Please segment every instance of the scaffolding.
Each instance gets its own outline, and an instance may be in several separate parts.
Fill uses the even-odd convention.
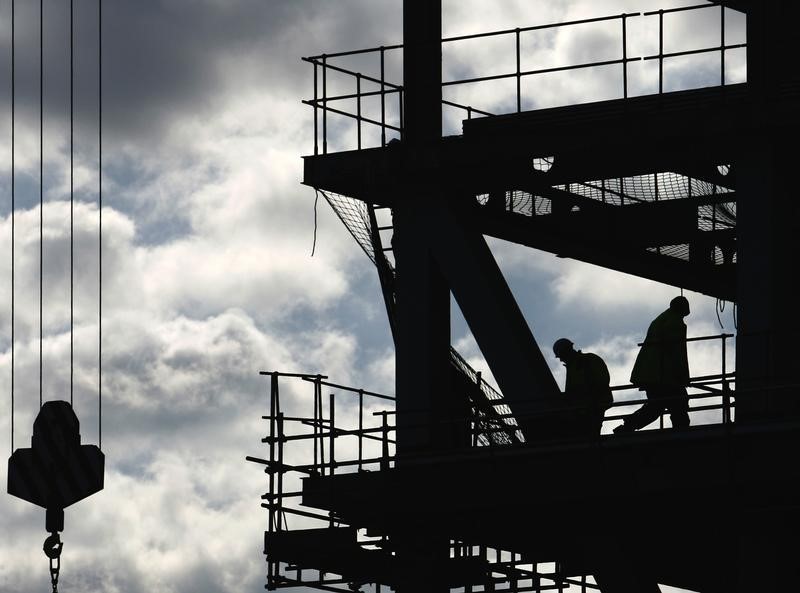
[[[269,372],[268,457],[248,457],[270,476],[263,504],[270,514],[264,543],[270,589],[304,586],[329,591],[546,591],[655,592],[659,583],[709,593],[771,589],[798,578],[793,551],[778,543],[800,530],[800,474],[784,460],[800,455],[800,408],[794,374],[798,322],[778,316],[797,300],[789,278],[798,257],[791,195],[793,152],[784,150],[800,127],[793,27],[800,15],[796,3],[782,0],[769,4],[734,0],[442,38],[441,3],[403,3],[404,44],[306,57],[313,70],[313,153],[305,157],[304,184],[321,192],[377,269],[397,357],[397,398],[332,383],[324,376]],[[686,350],[720,344],[719,370],[697,369],[689,388],[691,428],[673,430],[664,415],[643,430],[626,434],[612,429],[645,401],[632,385],[617,385],[600,433],[582,436],[565,429],[581,408],[565,405],[554,377],[484,237],[491,237],[714,297],[735,303],[736,371],[727,358],[733,334],[689,338]],[[454,296],[499,387],[492,386],[449,345],[450,298]],[[541,91],[554,76],[594,81],[575,93],[549,97]],[[545,51],[558,38],[605,40],[588,52],[569,54]],[[683,18],[702,24],[706,40],[677,47],[673,36]],[[679,84],[675,75],[695,58],[704,64]],[[313,394],[301,402],[290,380]],[[295,396],[282,400],[279,391],[287,387]],[[642,528],[649,519],[658,523],[657,531]]]
[[[326,512],[303,505],[302,479],[345,474],[392,471],[396,466],[395,434],[396,430],[394,396],[333,383],[325,375],[261,371],[268,380],[268,413],[261,418],[268,422],[268,434],[261,440],[268,448],[267,458],[248,456],[246,460],[262,465],[270,481],[261,506],[268,510],[268,527],[263,538],[267,567],[267,590],[304,586],[326,591],[386,590],[394,584],[393,540],[389,534],[371,533],[362,525],[348,524],[333,512]],[[584,591],[600,590],[592,574],[572,574],[555,558],[548,562],[532,562],[522,551],[490,546],[483,542],[454,539],[449,542],[449,559],[441,571],[454,575],[452,585],[468,592],[487,591],[533,592],[576,590]],[[628,384],[611,387],[617,395],[612,408],[607,411],[602,432],[589,438],[568,434],[531,442],[509,438],[508,413],[490,417],[473,407],[469,416],[456,420],[469,435],[468,445],[419,456],[455,460],[528,448],[603,447],[621,438],[609,433],[624,417],[647,400],[636,394],[638,387]],[[735,372],[729,368],[727,346],[732,333],[688,338],[690,345],[717,341],[720,347],[720,372],[692,377],[689,385],[690,412],[693,426],[714,425],[731,426],[735,419]],[[294,416],[283,412],[281,381],[302,381],[310,395],[300,408],[293,390],[293,406],[298,410]],[[501,395],[469,367],[477,385],[496,392],[495,406],[504,407]],[[575,405],[548,411],[555,423],[562,415],[576,412]],[[646,433],[665,430],[665,411]],[[437,426],[435,430],[453,430],[453,418]],[[310,415],[299,410],[310,408]]]

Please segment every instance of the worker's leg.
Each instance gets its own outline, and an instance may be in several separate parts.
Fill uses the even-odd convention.
[[[682,387],[677,387],[669,389],[669,395],[670,399],[667,408],[669,411],[673,428],[685,428],[689,426],[690,422],[688,412],[689,407],[688,402],[688,395],[686,389]]]
[[[601,409],[602,410],[593,410],[589,419],[587,428],[588,436],[594,438],[601,434],[604,419],[605,411]]]
[[[640,408],[624,419],[624,423],[622,427],[618,427],[614,432],[626,432],[639,429],[646,426],[660,417],[665,408],[663,400],[663,392],[656,388],[648,388],[645,392],[648,399]]]
[[[626,427],[631,430],[636,430],[648,425],[659,418],[664,410],[664,406],[658,401],[649,400],[633,413],[623,420]]]

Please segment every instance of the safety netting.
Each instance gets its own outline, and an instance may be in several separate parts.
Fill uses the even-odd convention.
[[[503,399],[502,394],[486,381],[482,379],[477,371],[469,365],[455,349],[451,348],[450,364],[468,378],[475,388],[465,395],[471,402],[472,410],[477,422],[478,444],[484,446],[492,444],[509,444],[513,442],[525,442],[508,405],[497,403]],[[377,229],[373,229],[368,203],[348,196],[332,192],[316,190],[320,192],[370,260],[377,266],[376,248],[382,249],[380,242],[376,245],[373,238],[380,236]],[[390,273],[394,272],[391,262],[381,257],[381,265],[386,265]]]
[[[728,187],[673,172],[662,172],[652,174],[555,185],[552,189],[615,206],[623,206],[667,200],[701,198],[697,207],[697,228],[702,231],[715,231],[736,228],[736,203],[734,199],[725,202],[724,196],[729,193],[733,199],[733,191]],[[552,213],[552,198],[519,190],[505,192],[505,211],[528,216],[546,215]],[[684,260],[689,260],[689,244],[679,244],[647,248],[652,252]],[[736,252],[726,253],[719,247],[713,249],[713,259],[716,264],[736,262]],[[490,197],[488,193],[475,196],[480,204],[485,205]]]
[[[363,201],[332,192],[317,190],[323,196],[359,245],[372,262],[377,263],[372,238],[373,229],[370,220],[368,205]]]
[[[451,363],[473,383],[479,391],[482,401],[473,401],[472,411],[476,419],[477,437],[480,445],[521,443],[525,441],[511,410],[506,404],[502,404],[503,398],[502,394],[480,376],[476,370],[464,360],[456,350],[451,347]],[[488,406],[481,405],[488,402]]]

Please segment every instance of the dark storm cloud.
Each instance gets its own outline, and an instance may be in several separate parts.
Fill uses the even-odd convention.
[[[255,86],[273,92],[277,89],[299,100],[302,86],[309,87],[310,71],[300,62],[300,56],[310,52],[329,51],[363,37],[366,23],[375,22],[374,16],[389,2],[374,2],[368,9],[352,10],[353,2],[321,2],[282,0],[265,2],[252,0],[177,2],[148,0],[143,2],[124,2],[110,4],[104,16],[105,54],[105,98],[112,127],[127,138],[158,134],[181,118],[211,113],[220,107],[228,96]]]
[[[106,135],[145,150],[181,118],[206,115],[223,106],[225,98],[249,85],[263,86],[267,91],[279,88],[299,101],[303,88],[310,88],[310,70],[301,63],[300,56],[399,41],[402,4],[395,0],[381,0],[365,5],[354,0],[323,2],[308,0],[205,0],[196,2],[159,0],[128,1],[103,3],[102,55],[103,123]],[[47,0],[44,4],[44,83],[45,119],[51,128],[57,122],[64,126],[69,116],[69,2]],[[80,131],[88,131],[97,125],[98,4],[94,2],[74,3],[75,113]],[[36,2],[16,2],[16,107],[19,126],[38,126],[39,93],[39,14]],[[9,57],[0,66],[4,81],[10,82],[11,24],[10,3],[3,3],[0,14],[4,28],[0,36],[0,55]],[[1,111],[10,114],[10,84],[0,89]]]

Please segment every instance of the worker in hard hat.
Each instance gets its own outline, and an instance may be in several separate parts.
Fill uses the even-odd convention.
[[[553,345],[554,355],[562,361],[566,368],[565,394],[571,407],[574,406],[574,414],[569,415],[569,423],[574,428],[573,433],[577,436],[592,436],[600,434],[605,412],[614,403],[610,387],[610,376],[606,365],[601,357],[593,353],[575,350],[573,342],[566,338],[559,338]]]
[[[629,432],[644,427],[660,417],[665,410],[669,411],[672,424],[674,428],[684,428],[689,426],[687,385],[690,377],[686,344],[687,328],[684,319],[690,312],[689,301],[683,296],[676,296],[670,303],[669,308],[657,316],[650,324],[644,341],[634,364],[630,379],[632,384],[645,391],[648,401],[640,408],[626,418],[622,424],[614,429],[614,433]]]

